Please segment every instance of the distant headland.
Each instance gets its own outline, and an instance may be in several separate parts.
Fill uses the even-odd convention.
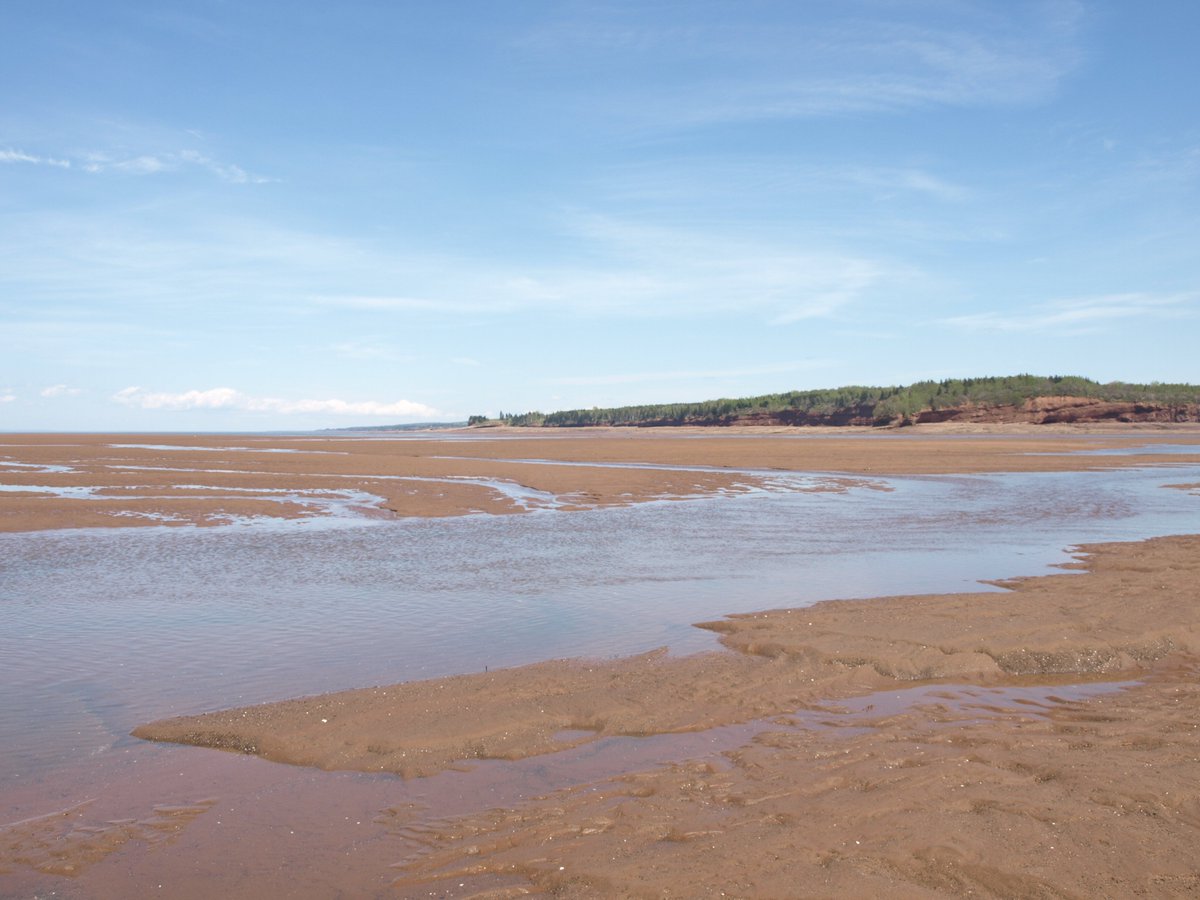
[[[470,416],[468,426],[563,427],[607,426],[612,427],[719,426],[743,425],[898,427],[917,424],[952,422],[979,424],[1054,424],[1069,423],[1200,422],[1200,386],[1187,384],[1100,382],[1077,376],[1022,375],[921,381],[907,386],[854,386],[692,402],[511,414],[501,413],[498,417]]]

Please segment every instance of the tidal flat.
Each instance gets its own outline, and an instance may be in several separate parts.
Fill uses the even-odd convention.
[[[3,435],[0,459],[0,896],[113,897],[168,889],[175,896],[610,896],[828,895],[896,890],[913,895],[1187,894],[1199,889],[1200,742],[1196,672],[1200,515],[1200,433],[1184,428],[958,433],[933,428],[881,434],[621,431],[533,435],[515,430],[415,437]]]

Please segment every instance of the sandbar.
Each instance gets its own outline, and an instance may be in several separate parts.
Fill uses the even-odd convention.
[[[863,895],[900,890],[906,897],[974,893],[997,896],[1184,895],[1200,886],[1200,535],[1081,547],[1075,571],[1005,582],[1008,592],[830,601],[806,609],[765,611],[700,624],[719,633],[726,650],[682,658],[659,652],[617,661],[552,661],[513,669],[339,693],[150,723],[134,731],[139,737],[220,748],[298,765],[423,776],[481,759],[520,759],[611,736],[699,732],[736,722],[760,721],[762,728],[740,747],[548,795],[513,808],[448,819],[403,815],[396,833],[412,846],[396,884],[406,896],[470,883],[481,896],[719,896]],[[983,710],[929,701],[840,731],[794,727],[797,714],[856,696],[933,683],[980,687],[1098,681],[1137,683],[1076,700],[1067,686],[1035,705],[994,703]]]

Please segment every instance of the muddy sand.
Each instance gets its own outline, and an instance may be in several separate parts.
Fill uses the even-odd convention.
[[[1116,432],[1041,426],[983,428],[921,426],[897,431],[830,429],[591,429],[532,433],[517,429],[488,429],[416,438],[331,436],[95,435],[0,435],[0,531],[145,525],[219,525],[251,517],[304,518],[330,515],[427,516],[525,513],[542,507],[572,510],[745,491],[764,486],[774,470],[828,473],[808,490],[835,490],[887,475],[1074,470],[1200,462],[1200,428],[1130,426]],[[1196,452],[1164,456],[1153,451],[1160,443],[1192,445]],[[1077,455],[1116,450],[1120,455]]]
[[[981,894],[1007,896],[1194,896],[1200,883],[1200,536],[1088,547],[1077,571],[1009,582],[1011,592],[836,601],[701,624],[720,633],[727,651],[681,658],[655,654],[611,662],[557,661],[502,671],[361,690],[152,723],[136,729],[139,737],[247,752],[298,765],[422,776],[475,759],[518,759],[609,736],[700,731],[755,719],[759,725],[739,748],[545,796],[517,807],[439,821],[414,810],[393,810],[396,833],[412,847],[396,887],[405,897],[458,889],[495,897],[547,891],[569,896],[858,896],[898,890],[905,896]],[[935,683],[948,685],[944,693],[926,692],[917,704],[829,728],[813,727],[811,713],[845,698]],[[1059,685],[1036,700],[1003,701],[1006,686]],[[1074,697],[1072,683],[1137,681],[1089,698]]]

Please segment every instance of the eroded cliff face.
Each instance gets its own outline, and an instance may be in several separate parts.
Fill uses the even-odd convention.
[[[1108,401],[1091,398],[1064,396],[1033,398],[1020,405],[966,405],[959,407],[919,413],[914,419],[917,423],[941,422],[1004,423],[1045,424],[1087,422],[1200,422],[1200,407],[1196,404],[1180,404],[1176,405],[1142,402]]]

